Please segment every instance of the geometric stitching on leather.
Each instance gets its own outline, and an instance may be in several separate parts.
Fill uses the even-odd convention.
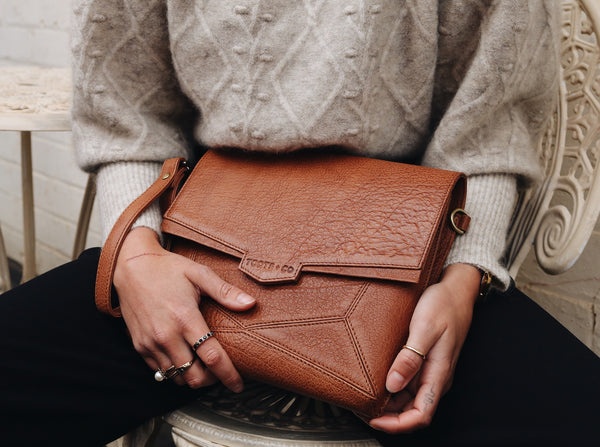
[[[239,333],[251,338],[256,342],[276,349],[325,373],[335,380],[340,381],[354,388],[358,391],[370,397],[375,397],[374,386],[356,334],[349,319],[369,284],[364,283],[346,309],[343,315],[338,316],[287,320],[265,323],[255,323],[251,325],[247,325],[233,314],[226,311],[222,306],[211,300],[203,297],[203,300],[208,300],[203,304],[214,309],[232,325],[213,324],[211,328],[214,332],[233,333]],[[335,342],[335,352],[322,352],[323,337],[314,337],[320,341],[315,353],[332,354],[339,356],[344,355],[347,360],[360,366],[362,377],[349,377],[346,371],[336,370],[333,366],[348,363],[334,360],[328,364],[325,358],[319,359],[308,356],[289,347],[285,342],[286,336],[305,337],[308,330],[312,335],[324,326],[332,326],[324,332],[333,333],[332,342]],[[340,329],[346,332],[346,336],[334,336]],[[350,342],[347,346],[340,346],[341,341]]]

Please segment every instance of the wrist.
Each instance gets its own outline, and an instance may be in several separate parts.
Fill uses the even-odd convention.
[[[135,268],[136,263],[127,262],[146,255],[153,254],[159,254],[162,249],[158,236],[152,229],[145,227],[136,227],[127,233],[122,246],[119,252],[115,268],[113,283],[119,292],[119,286],[128,283],[132,271],[132,267]]]
[[[119,257],[126,257],[135,256],[145,252],[156,252],[161,250],[162,248],[159,237],[155,231],[147,227],[140,226],[133,229],[126,235],[120,252]]]
[[[482,275],[480,270],[476,267],[470,264],[462,263],[455,263],[446,267],[443,274],[441,282],[445,284],[453,291],[455,296],[465,300],[469,305],[473,306],[479,296]]]

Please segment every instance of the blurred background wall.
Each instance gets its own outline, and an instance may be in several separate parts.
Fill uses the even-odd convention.
[[[69,132],[34,132],[32,136],[37,260],[38,272],[43,272],[70,259],[72,250],[76,223],[87,177],[75,164]],[[70,67],[69,29],[70,25],[70,0],[0,0],[0,66],[19,66]],[[20,169],[20,141],[18,132],[0,132],[0,223],[9,255],[13,260],[22,261],[23,250]],[[93,216],[87,245],[98,245],[100,241],[100,231],[97,216]]]

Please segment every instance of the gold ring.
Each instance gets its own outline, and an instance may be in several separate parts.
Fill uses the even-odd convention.
[[[415,353],[419,356],[424,360],[426,360],[426,355],[420,351],[408,345],[404,345],[403,344],[402,349],[407,349]]]
[[[183,374],[185,371],[186,370],[191,367],[195,360],[195,357],[191,360],[176,368],[175,367],[175,371],[171,377],[178,374]]]

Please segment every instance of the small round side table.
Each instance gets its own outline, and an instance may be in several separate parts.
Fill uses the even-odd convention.
[[[65,68],[17,67],[0,67],[0,131],[16,131],[20,132],[21,158],[21,177],[23,217],[24,252],[22,281],[26,281],[36,276],[35,233],[33,183],[31,133],[35,131],[71,131],[70,111],[71,91],[71,79],[70,70]],[[85,243],[93,199],[93,179],[89,178],[79,219],[74,252],[79,251]],[[0,291],[10,288],[7,257],[1,233],[0,234]]]

